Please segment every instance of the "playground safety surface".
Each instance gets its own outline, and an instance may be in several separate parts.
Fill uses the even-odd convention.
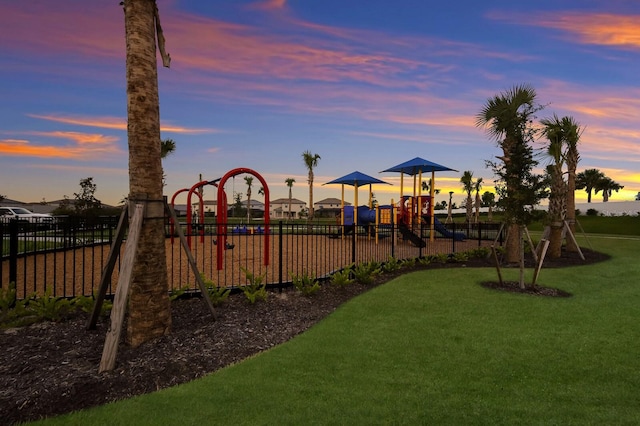
[[[394,273],[381,275],[373,285],[365,286],[355,283],[343,288],[323,285],[319,293],[310,298],[304,297],[292,289],[271,293],[266,302],[249,305],[243,294],[233,295],[217,309],[217,320],[213,321],[203,301],[197,298],[178,300],[172,303],[173,328],[172,333],[134,349],[123,343],[120,346],[115,370],[98,375],[98,369],[109,319],[101,319],[96,330],[85,331],[86,318],[83,314],[61,323],[43,323],[17,329],[0,330],[0,417],[6,425],[60,414],[162,389],[192,380],[282,343],[307,329],[333,311],[344,302],[398,275]],[[586,262],[573,255],[566,255],[558,261],[546,260],[545,267],[581,265],[606,260],[608,256],[585,249]],[[401,273],[428,268],[459,267],[459,264],[434,265],[405,269]],[[463,263],[466,267],[490,266],[488,260],[475,260]]]

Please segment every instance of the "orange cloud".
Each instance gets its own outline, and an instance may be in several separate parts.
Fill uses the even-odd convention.
[[[114,117],[89,117],[50,115],[46,115],[28,114],[28,116],[35,118],[67,124],[118,130],[127,130],[127,124],[126,119]],[[185,134],[196,134],[215,133],[219,131],[212,129],[207,129],[189,128],[178,126],[161,124],[161,131],[172,133]]]
[[[118,137],[107,136],[96,134],[86,134],[75,132],[34,132],[30,134],[44,137],[65,139],[72,143],[64,146],[32,144],[31,141],[11,139],[0,140],[0,153],[9,156],[44,158],[53,159],[51,158],[82,160],[94,160],[98,157],[106,155],[117,155],[123,153],[116,144]]]
[[[249,6],[251,8],[265,10],[280,10],[285,8],[288,0],[261,0],[253,3]]]
[[[638,25],[640,15],[619,15],[603,13],[571,12],[556,12],[552,14],[512,14],[500,12],[489,13],[489,18],[510,22],[516,21],[520,24],[556,29],[568,33],[581,43],[599,45],[612,46],[635,49],[640,48],[640,25]]]

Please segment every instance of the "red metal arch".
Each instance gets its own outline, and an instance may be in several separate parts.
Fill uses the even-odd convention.
[[[261,183],[264,189],[265,206],[264,252],[264,265],[269,266],[269,237],[270,233],[269,222],[269,191],[267,183],[261,175],[252,169],[246,168],[236,168],[226,173],[220,180],[218,185],[217,206],[217,212],[218,216],[217,225],[218,242],[217,247],[217,270],[223,270],[223,255],[227,241],[227,199],[224,190],[224,185],[228,179],[241,174],[249,174],[255,176]]]

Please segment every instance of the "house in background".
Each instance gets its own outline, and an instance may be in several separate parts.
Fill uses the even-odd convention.
[[[327,198],[314,203],[314,215],[317,217],[332,217],[336,216],[340,213],[341,207],[341,200],[336,198]],[[345,201],[344,206],[349,206],[352,204]]]
[[[289,198],[280,198],[275,200],[270,201],[270,218],[277,219],[287,219],[289,215]],[[291,218],[295,219],[300,217],[300,213],[306,209],[306,204],[305,202],[295,198],[291,198]]]

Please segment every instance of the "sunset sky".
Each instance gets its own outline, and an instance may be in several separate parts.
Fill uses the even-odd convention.
[[[307,173],[300,154],[307,149],[322,156],[315,171],[314,199],[340,196],[340,186],[321,184],[357,170],[394,184],[373,188],[382,204],[399,195],[399,175],[378,172],[418,156],[460,171],[437,173],[435,186],[443,191],[437,201],[446,200],[451,190],[457,202],[463,199],[459,178],[466,169],[485,180],[484,190],[492,190],[493,175],[484,163],[499,153],[494,141],[475,124],[477,114],[489,98],[516,85],[531,84],[537,90],[539,103],[546,106],[537,118],[572,115],[583,127],[578,171],[596,167],[625,187],[611,201],[633,200],[640,189],[640,3],[636,0],[434,1],[414,0],[334,0],[196,1],[157,0],[172,68],[159,68],[161,135],[176,141],[177,151],[164,160],[168,196],[203,179],[214,180],[237,166],[254,169],[268,181],[272,199],[287,196],[286,178],[294,178],[293,196],[308,202]],[[0,195],[27,202],[73,197],[81,179],[92,176],[97,186],[96,197],[108,204],[116,204],[128,194],[124,14],[118,0],[0,0]],[[227,185],[227,193],[247,191],[242,175]],[[205,191],[205,199],[216,199],[213,189]],[[584,191],[578,191],[578,201],[587,200]]]

